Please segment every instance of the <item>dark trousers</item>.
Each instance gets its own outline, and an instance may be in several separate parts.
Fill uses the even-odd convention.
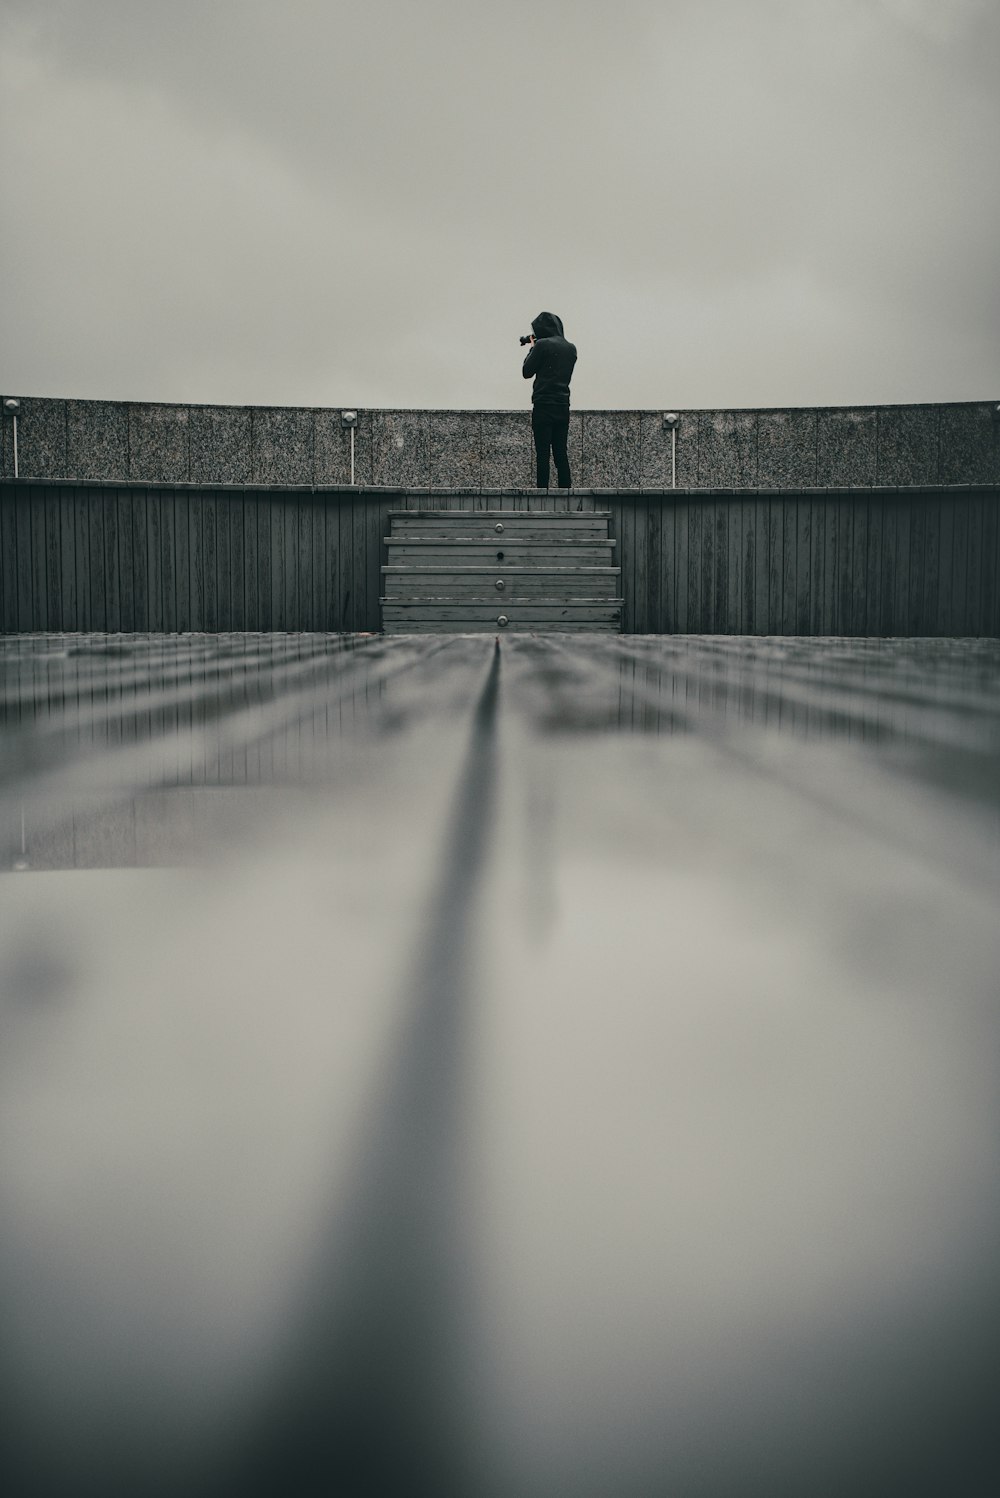
[[[571,477],[567,451],[569,420],[569,409],[547,409],[535,405],[532,410],[532,429],[535,447],[537,488],[547,488],[549,483],[549,457],[550,449],[555,461],[559,487],[571,488]]]

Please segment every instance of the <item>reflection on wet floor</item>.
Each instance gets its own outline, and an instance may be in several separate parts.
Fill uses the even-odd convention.
[[[996,641],[679,638],[236,636],[26,636],[0,641],[0,1230],[6,1399],[18,1421],[10,1452],[16,1492],[478,1495],[980,1493],[991,1490],[992,1355],[997,1328],[997,897],[1000,866],[1000,644]]]

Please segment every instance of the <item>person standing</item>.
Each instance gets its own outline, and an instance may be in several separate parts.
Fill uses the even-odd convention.
[[[559,487],[571,488],[571,474],[567,451],[570,404],[570,383],[577,356],[576,347],[565,339],[561,318],[552,313],[542,312],[532,322],[531,346],[524,361],[522,373],[525,380],[534,377],[532,396],[532,428],[536,458],[537,488],[548,488],[550,450],[554,458]]]

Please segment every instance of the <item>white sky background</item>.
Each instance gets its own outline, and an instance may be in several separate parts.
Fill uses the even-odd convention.
[[[0,0],[0,383],[5,394],[276,404],[511,408],[528,404],[517,338],[542,308],[560,313],[581,354],[572,392],[577,408],[834,404],[1000,398],[1000,0],[503,0],[170,0]]]

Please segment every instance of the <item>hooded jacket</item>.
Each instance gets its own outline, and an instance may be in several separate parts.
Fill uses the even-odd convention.
[[[531,322],[536,341],[525,358],[522,371],[525,380],[534,376],[532,399],[534,405],[557,411],[568,411],[570,402],[570,382],[577,357],[576,347],[565,339],[561,319],[553,313],[543,312]]]

